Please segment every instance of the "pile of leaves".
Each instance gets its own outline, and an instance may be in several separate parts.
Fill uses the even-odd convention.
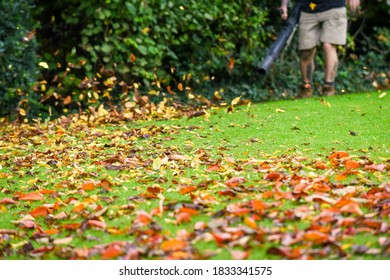
[[[209,127],[196,125],[198,118],[210,118],[209,112],[186,112],[188,121],[183,124],[145,123],[127,123],[125,117],[113,118],[111,113],[100,111],[106,121],[100,121],[99,116],[75,118],[62,118],[58,121],[35,125],[25,124],[16,127],[8,126],[2,128],[0,146],[3,151],[0,156],[0,258],[5,259],[274,259],[386,259],[390,257],[389,219],[390,215],[390,161],[375,162],[366,156],[358,156],[346,151],[328,151],[328,155],[314,158],[291,152],[279,155],[271,155],[259,152],[257,157],[231,154],[231,146],[223,140],[216,145],[200,147],[195,143]],[[165,107],[151,110],[157,114],[173,114]],[[111,118],[116,123],[100,125]],[[256,145],[257,138],[247,140]]]

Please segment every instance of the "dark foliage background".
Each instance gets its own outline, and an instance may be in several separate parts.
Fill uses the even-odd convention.
[[[184,0],[179,1],[109,0],[92,1],[60,0],[47,1],[1,1],[0,35],[1,91],[2,115],[8,115],[24,105],[22,112],[32,117],[55,117],[62,114],[92,110],[102,105],[119,109],[131,100],[160,100],[165,98],[170,102],[182,102],[202,105],[214,101],[228,100],[240,96],[256,101],[294,97],[299,83],[298,56],[296,49],[296,37],[274,65],[272,70],[266,77],[258,76],[257,69],[267,50],[278,34],[281,22],[278,12],[279,1],[251,0],[228,1]],[[389,87],[389,57],[390,37],[389,4],[385,1],[362,1],[362,13],[349,15],[350,21],[348,45],[340,49],[340,65],[337,88],[345,92],[371,90]],[[323,57],[318,55],[315,82],[320,84],[322,80]],[[35,29],[37,36],[26,43],[22,38]],[[35,66],[39,62],[39,77],[35,78]],[[36,52],[35,41],[39,44]],[[143,94],[148,98],[140,99]]]

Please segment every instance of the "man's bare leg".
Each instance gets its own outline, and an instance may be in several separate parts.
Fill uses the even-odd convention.
[[[336,46],[329,43],[323,43],[323,48],[325,56],[325,78],[323,88],[323,94],[326,95],[333,95],[335,94],[334,85],[335,78],[337,74],[338,64],[338,59],[337,50]]]
[[[316,54],[316,48],[312,48],[312,49],[300,51],[300,63],[302,80],[302,84],[300,90],[299,97],[303,98],[307,98],[312,96],[313,90],[311,84],[313,79],[313,75],[315,67],[314,59]]]
[[[300,51],[300,61],[302,80],[303,82],[307,82],[311,83],[313,78],[313,75],[315,67],[314,59],[316,54],[316,48],[312,48],[314,49],[304,50]]]

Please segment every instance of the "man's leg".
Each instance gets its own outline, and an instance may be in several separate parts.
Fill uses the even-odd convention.
[[[305,50],[301,50],[300,53],[300,66],[301,70],[302,84],[300,90],[299,97],[303,98],[307,98],[312,96],[313,92],[312,86],[311,84],[313,79],[313,75],[315,67],[314,59],[316,54],[316,48],[312,48],[312,49]]]
[[[323,48],[325,56],[325,70],[324,68],[325,73],[323,89],[323,94],[326,95],[333,95],[335,94],[334,83],[336,75],[337,75],[338,63],[337,47],[336,46],[329,43],[323,43]]]

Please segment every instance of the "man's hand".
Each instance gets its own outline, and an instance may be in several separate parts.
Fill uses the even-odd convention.
[[[288,18],[288,10],[287,6],[281,6],[280,9],[281,17],[284,21],[285,20]]]
[[[288,0],[281,0],[281,5],[280,9],[281,17],[284,21],[285,20],[288,18]]]
[[[352,11],[357,11],[360,5],[360,0],[347,0],[347,4],[348,3],[351,10]]]

